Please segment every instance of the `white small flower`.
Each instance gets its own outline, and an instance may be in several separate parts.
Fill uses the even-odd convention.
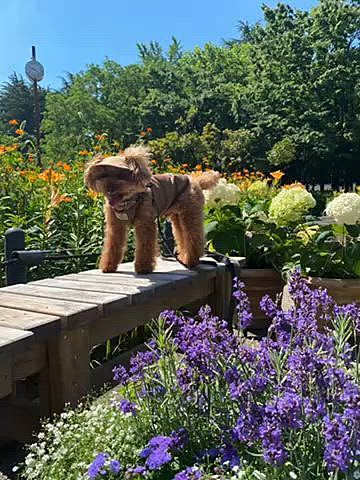
[[[289,475],[293,480],[294,478],[294,480],[298,478],[296,473],[292,471],[290,473],[289,471]]]

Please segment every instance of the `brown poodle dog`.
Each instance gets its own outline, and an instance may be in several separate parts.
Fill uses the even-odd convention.
[[[195,267],[203,253],[204,243],[203,213],[204,197],[202,190],[211,188],[217,184],[221,174],[213,171],[194,176],[165,174],[153,175],[149,166],[150,153],[145,147],[129,147],[117,156],[102,158],[98,156],[88,164],[85,173],[85,184],[94,191],[104,194],[106,198],[105,212],[106,226],[105,240],[99,268],[104,272],[115,272],[119,263],[123,260],[127,242],[128,228],[134,226],[136,238],[135,271],[139,273],[148,273],[154,270],[158,253],[156,217],[161,216],[171,219],[179,260],[190,268]]]

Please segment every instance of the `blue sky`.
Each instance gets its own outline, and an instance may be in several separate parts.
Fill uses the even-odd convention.
[[[61,83],[60,78],[66,71],[77,72],[83,69],[90,63],[101,63],[107,57],[115,60],[124,65],[138,61],[136,43],[156,40],[165,47],[169,45],[172,34],[178,39],[186,50],[210,42],[221,44],[222,40],[235,37],[237,32],[236,26],[239,19],[253,23],[262,19],[261,0],[139,0],[135,1],[121,0],[0,0],[0,82],[4,81],[12,71],[23,73],[24,65],[31,57],[31,45],[36,45],[38,60],[42,62],[45,68],[45,77],[41,85],[57,88]],[[318,3],[314,0],[291,0],[286,3],[301,9],[308,9]],[[267,5],[274,6],[277,1],[265,1]]]

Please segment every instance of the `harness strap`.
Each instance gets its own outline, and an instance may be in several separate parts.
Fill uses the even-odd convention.
[[[232,283],[231,288],[231,295],[230,299],[229,308],[228,318],[225,319],[232,330],[233,326],[233,317],[236,306],[236,302],[233,295],[234,289],[234,281],[236,277],[235,265],[231,259],[227,256],[218,252],[212,252],[208,250],[205,250],[205,256],[210,258],[207,260],[201,260],[199,264],[207,264],[216,267],[218,263],[223,263],[225,267],[229,272],[231,276]],[[160,222],[159,216],[157,216],[157,222],[160,239],[161,243],[164,248],[166,252],[166,256],[169,257],[175,258],[178,263],[188,269],[188,268],[179,258],[176,250],[172,251],[171,247],[169,246],[168,242],[163,233]]]

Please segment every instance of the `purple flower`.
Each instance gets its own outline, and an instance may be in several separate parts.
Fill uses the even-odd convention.
[[[147,471],[145,467],[141,466],[137,466],[135,467],[131,467],[126,470],[125,475],[126,478],[134,478],[138,476],[142,476],[143,477],[146,475]]]
[[[329,471],[339,470],[345,472],[348,468],[352,457],[351,442],[351,435],[345,420],[340,414],[335,414],[332,419],[327,415],[324,420],[324,426],[325,448],[324,457]]]
[[[264,408],[254,403],[250,403],[243,407],[241,412],[237,420],[236,425],[233,430],[233,438],[241,442],[245,442],[249,445],[251,445],[258,440],[260,436],[259,429],[262,423],[264,416]]]
[[[121,469],[121,465],[119,461],[117,460],[111,460],[109,465],[110,469],[110,472],[114,474],[118,474],[119,473]]]
[[[234,278],[233,289],[233,296],[237,301],[236,309],[237,313],[238,321],[238,325],[240,329],[246,329],[252,322],[253,316],[250,310],[250,303],[248,298],[244,291],[245,285],[244,283],[238,280],[238,278]]]
[[[288,457],[288,453],[286,452],[283,440],[282,432],[280,426],[274,421],[266,421],[259,429],[263,447],[263,452],[264,460],[268,463],[274,465],[281,465],[285,462]]]
[[[127,414],[129,413],[133,415],[136,415],[137,409],[138,408],[136,403],[131,402],[125,399],[122,399],[118,405],[119,410],[120,409],[122,413]]]
[[[164,465],[168,463],[172,460],[172,457],[170,453],[166,449],[156,448],[150,453],[146,461],[146,466],[151,470],[158,470]]]
[[[106,470],[104,467],[106,462],[108,458],[108,454],[104,453],[99,453],[95,458],[91,464],[88,469],[88,475],[91,480],[95,479],[100,475],[104,475],[106,474]]]
[[[147,447],[140,452],[140,458],[146,458],[146,466],[151,470],[157,470],[172,460],[172,456],[171,452],[176,452],[182,449],[187,442],[187,431],[183,428],[178,431],[171,434],[171,436],[156,436],[149,440]]]
[[[112,371],[114,375],[113,377],[114,381],[115,381],[123,385],[126,384],[129,378],[129,376],[125,368],[121,365],[116,367],[112,370]]]
[[[201,479],[202,475],[200,470],[196,467],[187,467],[186,469],[182,471],[175,475],[174,480],[197,480]]]
[[[240,458],[237,451],[232,445],[228,444],[227,444],[220,450],[221,454],[221,459],[223,464],[227,464],[232,468],[240,465]]]
[[[129,372],[131,375],[131,381],[137,381],[143,378],[145,368],[155,363],[159,358],[159,352],[151,350],[153,351],[138,352],[135,356],[130,359],[130,367]]]

